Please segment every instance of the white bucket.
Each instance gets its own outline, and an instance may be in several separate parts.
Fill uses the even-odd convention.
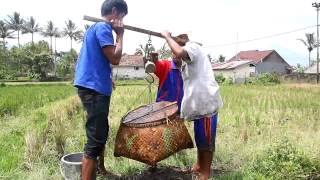
[[[65,180],[81,180],[81,169],[83,154],[84,153],[80,152],[78,153],[74,153],[68,154],[62,157],[60,166],[61,174]]]

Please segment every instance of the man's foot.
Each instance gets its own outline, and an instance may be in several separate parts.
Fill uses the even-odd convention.
[[[195,163],[191,169],[191,172],[195,173],[199,173],[200,167],[199,163],[197,163],[199,162]]]
[[[97,169],[97,173],[103,176],[110,175],[115,175],[111,172],[106,170],[107,169],[103,166],[99,166]]]
[[[199,172],[198,175],[198,179],[201,180],[208,180],[209,178],[209,174]]]

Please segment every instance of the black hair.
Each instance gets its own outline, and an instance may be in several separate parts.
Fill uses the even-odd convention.
[[[105,0],[102,5],[101,8],[101,15],[104,16],[105,16],[111,13],[112,12],[112,8],[115,7],[117,9],[118,13],[124,13],[125,15],[128,14],[128,10],[127,3],[123,0]]]

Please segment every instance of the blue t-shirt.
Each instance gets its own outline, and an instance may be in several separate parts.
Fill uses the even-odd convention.
[[[74,85],[83,87],[91,89],[95,91],[104,95],[110,96],[112,92],[112,74],[111,66],[109,60],[105,56],[102,49],[106,46],[114,46],[114,40],[112,32],[112,26],[109,24],[104,22],[100,22],[93,25],[86,31],[79,57],[77,62],[75,76]]]

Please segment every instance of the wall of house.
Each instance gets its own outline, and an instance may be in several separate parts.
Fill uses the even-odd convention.
[[[234,83],[238,84],[243,83],[244,83],[246,78],[250,77],[250,74],[255,72],[255,68],[250,66],[249,64],[245,64],[245,65],[240,66],[234,69],[226,70],[214,70],[214,72],[216,75],[221,74],[226,78],[232,78]]]
[[[275,53],[273,53],[266,58],[262,63],[258,63],[256,66],[256,69],[257,73],[261,74],[262,73],[273,73],[286,74],[287,72],[288,64],[282,60],[280,56],[279,56]]]
[[[316,74],[317,72],[317,63],[314,64],[310,67],[305,70],[304,72],[308,74]]]
[[[116,79],[144,79],[146,76],[145,69],[142,67],[124,66],[115,66],[117,67],[113,67],[113,78]]]

